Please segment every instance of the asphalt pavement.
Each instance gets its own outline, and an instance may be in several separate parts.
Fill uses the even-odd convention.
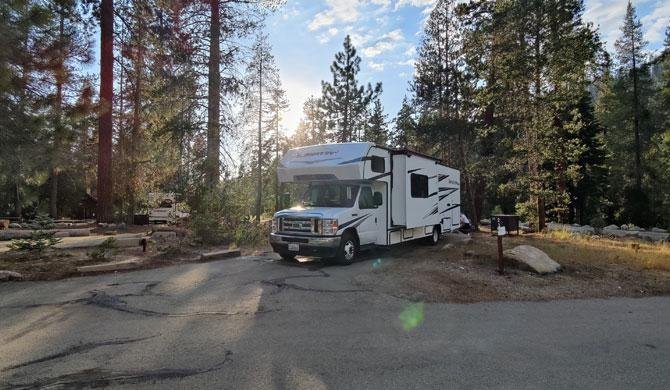
[[[347,267],[329,266],[316,262],[293,265],[276,260],[274,256],[261,256],[48,282],[12,282],[0,284],[0,389],[111,387],[115,388],[346,389],[371,388],[387,389],[428,388],[543,388],[670,389],[670,297],[636,299],[570,300],[543,302],[500,302],[463,305],[413,302],[356,285],[353,275],[372,271],[379,264],[368,259]]]

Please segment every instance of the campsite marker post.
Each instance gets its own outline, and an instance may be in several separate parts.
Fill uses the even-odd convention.
[[[503,274],[504,274],[503,251],[502,246],[502,240],[503,236],[507,234],[505,226],[498,226],[497,233],[498,261],[498,268],[497,272],[502,275]]]

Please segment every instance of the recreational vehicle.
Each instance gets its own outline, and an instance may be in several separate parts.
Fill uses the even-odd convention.
[[[286,152],[276,169],[280,183],[303,183],[305,190],[300,205],[274,213],[270,240],[273,250],[287,260],[292,260],[298,255],[334,258],[344,264],[352,263],[361,249],[370,246],[387,246],[422,238],[434,244],[438,242],[442,233],[458,229],[460,213],[460,172],[446,166],[438,159],[405,149],[393,149],[365,142],[325,144],[292,149]]]

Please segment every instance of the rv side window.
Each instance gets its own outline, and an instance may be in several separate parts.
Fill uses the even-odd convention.
[[[411,198],[427,198],[429,193],[428,192],[428,176],[424,175],[416,174],[411,174]]]
[[[371,168],[373,172],[384,173],[385,171],[385,161],[383,157],[376,156],[372,156],[371,159]]]
[[[362,187],[361,190],[359,200],[359,209],[371,209],[376,208],[375,203],[374,205],[374,200],[372,191],[370,187]]]

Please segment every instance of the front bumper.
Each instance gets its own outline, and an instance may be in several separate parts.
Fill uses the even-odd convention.
[[[269,241],[274,251],[280,254],[289,254],[306,256],[325,257],[334,257],[340,244],[341,236],[310,236],[294,235],[275,233],[271,233]],[[288,247],[289,243],[296,243],[300,246],[298,251],[289,251]]]

